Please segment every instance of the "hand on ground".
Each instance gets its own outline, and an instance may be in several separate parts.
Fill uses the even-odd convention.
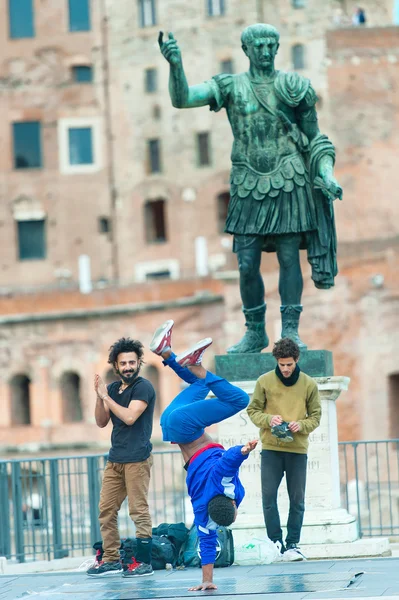
[[[217,589],[217,586],[212,582],[203,582],[202,584],[189,588],[188,587],[188,591],[203,591],[211,589]]]

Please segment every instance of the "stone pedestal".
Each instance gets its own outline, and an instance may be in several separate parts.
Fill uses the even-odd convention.
[[[348,389],[349,377],[332,376],[314,377],[320,392],[322,407],[322,415],[321,424],[310,436],[306,493],[306,509],[301,538],[301,546],[308,557],[370,556],[383,554],[389,551],[389,540],[358,540],[358,531],[356,519],[341,507],[336,406],[335,402],[341,392]],[[241,466],[240,477],[246,491],[246,496],[240,507],[238,517],[234,527],[234,537],[236,546],[246,543],[253,537],[262,537],[266,535],[262,508],[260,462],[261,445],[259,441],[259,446]],[[259,429],[252,423],[245,410],[218,425],[218,441],[226,447],[245,443],[252,439],[259,438]],[[284,478],[280,486],[278,503],[283,531],[288,515],[288,495]],[[234,381],[232,364],[227,368],[229,362],[217,357],[216,372],[224,377],[230,369],[229,380]],[[257,380],[233,382],[246,391],[251,397]],[[247,356],[244,360],[248,363],[253,358]],[[308,364],[313,364],[309,357],[308,351]],[[240,355],[233,358],[236,362]],[[327,363],[332,367],[332,360]],[[238,372],[243,373],[243,366]],[[252,373],[254,369],[247,369]]]

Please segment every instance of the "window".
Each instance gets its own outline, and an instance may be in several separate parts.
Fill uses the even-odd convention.
[[[18,374],[13,377],[10,382],[11,415],[11,421],[12,425],[28,425],[31,423],[30,406],[30,380],[25,374]]]
[[[232,59],[227,59],[220,62],[220,72],[223,73],[230,74],[234,73],[234,70],[233,63]]]
[[[42,167],[41,144],[41,123],[37,121],[26,121],[13,123],[13,138],[14,168],[17,169],[21,169],[38,168]]]
[[[160,380],[159,371],[154,365],[149,365],[144,367],[142,376],[148,380],[152,385],[154,389],[156,395],[156,399],[154,409],[154,415],[156,418],[160,418],[161,412],[162,403],[161,399]],[[170,278],[170,273],[168,273],[168,274]]]
[[[207,4],[207,10],[208,16],[214,17],[215,16],[220,16],[225,14],[225,0],[206,0]]]
[[[80,378],[77,373],[67,371],[61,377],[60,382],[61,396],[62,400],[63,418],[65,422],[78,422],[83,420],[82,406],[80,394]]]
[[[59,164],[60,172],[64,174],[87,174],[99,171],[102,167],[103,144],[102,127],[102,119],[98,117],[78,117],[74,118],[61,118],[58,122],[58,134]]]
[[[91,66],[85,66],[72,66],[72,78],[74,82],[81,83],[91,83],[93,80],[93,70]]]
[[[72,165],[86,165],[93,164],[92,130],[91,127],[74,127],[69,129],[69,163]]]
[[[197,146],[198,162],[199,166],[207,166],[211,164],[210,157],[210,147],[209,132],[197,133]]]
[[[155,0],[138,0],[139,20],[139,24],[141,28],[152,26],[156,25],[156,17],[155,4]]]
[[[160,173],[162,170],[161,166],[160,147],[160,139],[153,139],[148,141],[148,151],[149,169],[150,173]]]
[[[171,278],[171,272],[168,270],[164,270],[160,271],[155,271],[148,273],[147,272],[146,279],[148,281],[152,281],[156,280],[169,279]]]
[[[145,91],[149,93],[155,92],[157,89],[157,70],[154,68],[150,68],[145,70]]]
[[[297,8],[296,9],[300,8],[304,8],[306,5],[306,0],[292,0],[292,4],[293,8]]]
[[[90,16],[90,0],[68,0],[69,8],[69,29],[71,32],[82,31],[88,31],[91,29]]]
[[[305,49],[303,45],[301,44],[297,44],[292,47],[291,53],[292,51],[292,58],[293,68],[297,70],[300,70],[305,68]]]
[[[9,30],[9,36],[12,39],[27,38],[33,38],[35,35],[33,8],[33,0],[8,0]]]
[[[180,279],[180,265],[178,260],[174,259],[159,259],[145,262],[136,262],[134,268],[134,277],[136,282],[144,282],[153,279],[170,278],[168,279],[176,280]]]
[[[161,107],[158,105],[154,105],[152,111],[152,115],[154,120],[160,120],[161,118]]]
[[[224,229],[227,216],[229,202],[230,200],[230,196],[229,192],[225,192],[218,195],[217,200],[218,224],[218,229],[219,233],[224,233]]]
[[[388,384],[389,396],[389,417],[390,429],[389,436],[394,439],[399,438],[399,372],[393,374],[389,376]]]
[[[119,381],[120,381],[120,377],[119,376],[115,374],[114,370],[111,368],[105,373],[104,380],[106,385],[108,385],[114,382]]]
[[[17,223],[18,251],[18,256],[19,260],[42,260],[46,258],[45,220],[19,220]]]
[[[167,241],[165,211],[165,200],[161,199],[147,201],[144,206],[144,215],[145,233],[146,243],[162,243]]]
[[[110,221],[108,217],[99,217],[98,221],[98,225],[99,233],[109,233],[110,231]]]

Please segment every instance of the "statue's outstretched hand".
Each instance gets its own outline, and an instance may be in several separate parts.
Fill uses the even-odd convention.
[[[163,41],[163,31],[159,31],[158,41],[160,48],[162,54],[168,62],[172,65],[176,65],[181,63],[181,52],[179,47],[172,33],[169,32],[167,41]]]
[[[319,176],[315,178],[314,183],[314,187],[322,192],[326,196],[328,200],[333,201],[336,199],[342,200],[343,196],[343,190],[342,188],[334,177],[329,175],[322,176],[324,177]]]

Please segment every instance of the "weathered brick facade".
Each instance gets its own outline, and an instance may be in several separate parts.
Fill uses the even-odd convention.
[[[328,348],[334,351],[336,373],[352,377],[351,389],[339,400],[340,438],[388,437],[394,433],[391,423],[398,401],[390,376],[397,373],[399,215],[395,195],[398,186],[398,83],[399,29],[391,26],[393,2],[363,1],[371,28],[332,28],[333,12],[342,4],[350,16],[356,3],[308,1],[305,9],[293,9],[289,1],[226,0],[226,16],[207,18],[204,4],[167,0],[157,3],[157,25],[139,29],[137,2],[122,0],[105,2],[107,15],[100,13],[102,3],[92,2],[91,31],[70,33],[59,0],[44,0],[37,10],[35,39],[8,40],[6,2],[0,5],[0,107],[1,111],[0,136],[4,150],[0,157],[0,224],[3,242],[0,265],[0,395],[4,407],[0,415],[1,444],[108,441],[110,431],[97,429],[93,423],[94,397],[91,390],[94,371],[107,375],[106,357],[109,345],[123,334],[135,335],[148,345],[153,329],[169,315],[178,322],[176,347],[182,349],[196,338],[212,334],[216,340],[208,360],[242,335],[243,323],[236,274],[227,272],[236,269],[230,240],[219,231],[217,195],[228,191],[229,156],[232,138],[225,113],[212,114],[205,108],[182,112],[172,108],[168,93],[168,66],[158,52],[158,30],[173,31],[181,46],[189,83],[198,83],[220,72],[220,62],[232,59],[236,72],[246,69],[246,59],[240,47],[240,34],[245,25],[262,20],[274,23],[282,32],[278,68],[292,69],[292,45],[303,44],[305,68],[300,72],[310,77],[321,99],[319,113],[322,130],[330,134],[338,149],[337,174],[345,190],[344,203],[336,203],[340,272],[334,289],[324,292],[314,289],[304,260],[305,288],[301,334],[311,348]],[[59,132],[74,119],[95,123],[101,147],[96,170],[85,173],[66,173]],[[42,121],[43,169],[13,169],[11,123],[25,120]],[[45,214],[47,233],[47,257],[43,261],[17,260],[16,220],[27,218],[36,210]],[[263,261],[268,307],[268,331],[273,342],[279,336],[278,272],[275,257],[269,254]],[[13,425],[10,384],[18,374],[30,378],[30,425]],[[166,242],[146,242],[145,202],[161,198],[166,202]],[[83,422],[67,424],[68,410],[63,403],[60,383],[64,372],[79,375]],[[77,293],[78,257],[89,254],[95,293],[84,295]],[[210,274],[219,278],[196,278],[195,240],[199,235],[207,239]],[[211,144],[211,165],[199,167],[195,134],[209,131]],[[149,174],[147,141],[160,139],[162,173]],[[179,388],[173,378],[159,370],[160,402],[164,406]],[[71,66],[94,64],[94,83],[80,84],[71,81]],[[157,69],[158,90],[147,94],[144,88],[144,69]],[[149,271],[169,271],[176,281],[140,283]],[[100,233],[98,218],[110,218],[112,233]],[[156,358],[146,355],[148,365],[160,366]],[[130,306],[143,302],[143,313]],[[58,312],[53,318],[37,314]],[[157,307],[144,305],[160,301]]]

